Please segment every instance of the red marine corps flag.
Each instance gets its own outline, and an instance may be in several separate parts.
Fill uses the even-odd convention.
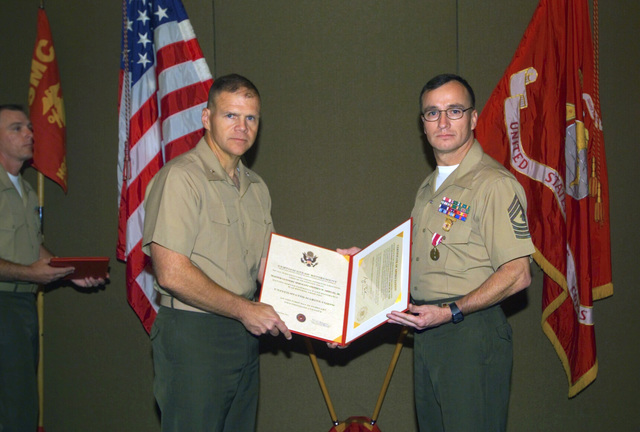
[[[56,57],[49,22],[43,7],[38,10],[36,41],[32,59],[28,100],[30,112],[30,118],[34,131],[34,142],[33,167],[46,176],[57,183],[67,192],[67,174],[65,141],[66,129],[64,108]]]
[[[476,134],[486,152],[508,167],[523,186],[527,194],[529,226],[536,249],[534,258],[545,273],[542,303],[542,327],[562,361],[569,381],[569,397],[575,396],[596,378],[598,368],[594,326],[593,301],[611,295],[613,291],[611,275],[608,187],[598,92],[597,68],[595,63],[587,0],[541,0],[509,67],[493,92],[479,119]],[[597,0],[594,15],[597,19]]]

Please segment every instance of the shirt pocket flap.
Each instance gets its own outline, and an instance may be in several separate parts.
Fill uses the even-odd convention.
[[[449,232],[446,232],[442,235],[446,238],[442,241],[451,244],[465,244],[469,243],[469,239],[471,234],[471,230],[470,226],[464,224],[464,222],[460,222],[457,224],[454,223]]]
[[[208,215],[211,222],[222,225],[231,225],[238,222],[238,215],[236,210],[232,207],[225,207],[224,205],[217,203],[209,203],[207,208],[208,210]]]
[[[437,233],[443,236],[442,243],[455,244],[468,244],[471,233],[471,226],[467,224],[467,222],[456,220],[448,227],[449,231],[444,230],[445,217],[440,218],[436,217],[431,220],[427,227],[429,234],[429,240],[431,243],[434,233]]]

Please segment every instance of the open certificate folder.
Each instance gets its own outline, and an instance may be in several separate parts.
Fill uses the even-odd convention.
[[[345,256],[331,250],[273,233],[271,237],[260,301],[272,305],[291,331],[300,334],[322,340],[345,345],[387,321],[386,314],[394,310],[403,311],[408,310],[411,251],[411,218],[355,255]]]

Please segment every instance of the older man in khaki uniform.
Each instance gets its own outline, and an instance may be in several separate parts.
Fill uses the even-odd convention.
[[[201,431],[234,432],[255,430],[258,396],[259,365],[257,336],[267,333],[277,336],[281,332],[290,340],[292,334],[271,306],[253,301],[257,290],[256,280],[261,282],[270,235],[273,230],[270,196],[266,184],[258,175],[243,165],[239,158],[254,144],[260,120],[260,95],[251,81],[238,75],[228,75],[216,79],[210,91],[208,105],[201,115],[206,134],[194,149],[172,160],[154,178],[147,189],[143,250],[151,256],[156,277],[156,288],[161,296],[161,306],[151,332],[155,370],[154,393],[161,411],[163,431]]]
[[[483,152],[473,133],[477,122],[473,91],[465,80],[455,75],[439,75],[426,84],[420,96],[424,132],[434,152],[438,167],[419,188],[412,214],[413,220],[412,302],[408,313],[392,312],[389,321],[415,327],[414,363],[415,404],[421,431],[505,431],[512,361],[511,329],[499,305],[502,300],[530,285],[529,255],[534,252],[526,219],[526,198],[522,187],[506,169]]]

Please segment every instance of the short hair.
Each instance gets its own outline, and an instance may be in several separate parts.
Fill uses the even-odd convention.
[[[234,93],[242,89],[247,90],[247,96],[260,98],[259,92],[255,85],[248,79],[238,74],[231,74],[222,76],[215,79],[210,89],[208,99],[208,108],[213,107],[215,99],[220,93],[225,92]]]
[[[422,89],[419,99],[420,108],[422,111],[422,99],[424,94],[429,91],[434,90],[452,81],[456,81],[463,85],[467,91],[470,96],[471,100],[471,106],[475,108],[475,95],[473,90],[469,83],[463,78],[455,74],[440,74],[428,81]]]
[[[5,110],[12,111],[19,111],[23,113],[28,117],[29,115],[24,106],[17,104],[3,104],[1,105],[0,106],[0,113]]]

